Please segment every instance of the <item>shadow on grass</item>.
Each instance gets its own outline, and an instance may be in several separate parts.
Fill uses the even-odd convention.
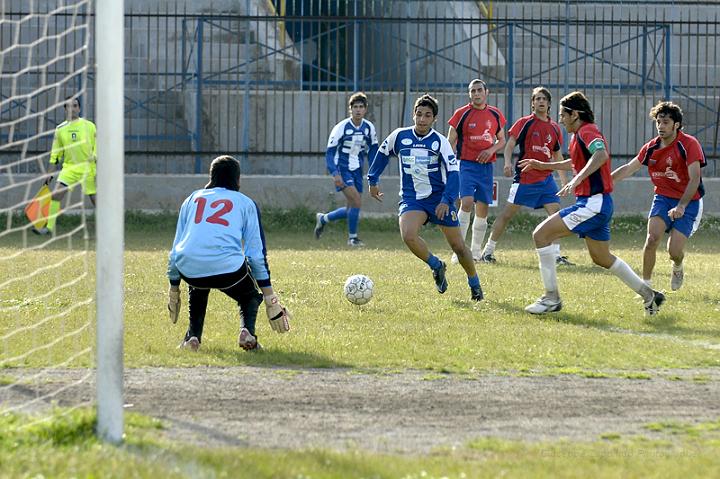
[[[248,352],[236,347],[213,347],[202,350],[204,354],[214,357],[220,362],[229,366],[244,365],[248,366],[273,368],[284,367],[295,367],[304,369],[311,368],[352,368],[356,365],[335,361],[325,356],[304,352],[294,352],[268,347],[258,352]]]

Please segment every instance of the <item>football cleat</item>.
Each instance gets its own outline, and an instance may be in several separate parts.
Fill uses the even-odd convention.
[[[544,295],[540,298],[534,303],[525,307],[525,311],[532,314],[543,314],[551,312],[559,312],[562,308],[562,302],[559,298],[555,299],[550,298]]]
[[[363,247],[366,245],[363,241],[356,237],[352,238],[349,238],[347,244],[352,247]]]
[[[179,346],[179,348],[184,349],[188,349],[194,352],[198,351],[199,347],[200,347],[200,343],[197,337],[193,336],[183,341]]]
[[[315,238],[319,240],[323,232],[325,225],[322,220],[324,214],[319,212],[317,213],[316,214],[316,226],[315,224],[314,232]]]
[[[481,301],[484,299],[484,295],[482,289],[480,285],[476,286],[478,287],[471,287],[471,300],[477,301]]]
[[[497,261],[493,254],[491,252],[490,254],[486,254],[482,255],[479,259],[476,259],[477,262],[489,263],[490,264],[495,264]]]
[[[33,233],[39,235],[49,235],[51,234],[51,230],[50,230],[46,227],[45,227],[38,229],[34,227],[33,226],[32,231]]]
[[[653,290],[653,298],[650,300],[645,302],[644,305],[646,315],[651,316],[655,315],[659,312],[660,306],[664,303],[666,298],[664,294],[658,291]]]
[[[257,349],[258,343],[256,337],[251,334],[248,329],[243,327],[240,332],[238,339],[238,345],[243,349],[247,351]]]
[[[683,283],[684,277],[684,271],[682,265],[677,271],[674,267],[671,274],[671,290],[676,291],[680,289]]]
[[[442,294],[446,292],[448,286],[448,282],[446,278],[446,263],[441,262],[441,266],[437,269],[433,269],[432,272],[436,287],[439,293]]]
[[[556,265],[561,266],[561,265],[566,266],[574,266],[575,264],[570,261],[567,256],[557,256],[556,259]]]

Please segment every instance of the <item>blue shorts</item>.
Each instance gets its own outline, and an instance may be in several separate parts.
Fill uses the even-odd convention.
[[[613,202],[610,194],[596,194],[589,197],[578,197],[576,203],[570,207],[564,208],[559,211],[560,216],[567,227],[581,238],[588,237],[594,240],[601,241],[610,241],[610,230],[609,226],[613,212]]]
[[[353,186],[359,193],[363,193],[363,175],[362,168],[358,168],[355,170],[349,170],[342,168],[337,170],[338,171],[345,185],[345,187],[336,187],[336,191],[340,192],[347,186]]]
[[[702,198],[698,200],[692,200],[685,209],[685,213],[681,218],[673,220],[668,215],[669,210],[677,206],[679,199],[675,199],[665,196],[656,194],[653,199],[651,209],[649,213],[648,218],[655,216],[660,217],[665,222],[666,228],[665,232],[669,233],[672,228],[689,238],[698,228],[702,217],[703,207],[703,203]]]
[[[459,191],[460,197],[472,196],[476,202],[480,202],[490,205],[493,201],[493,179],[494,163],[480,163],[463,160],[460,163],[460,186]]]
[[[545,180],[528,184],[512,183],[508,197],[508,202],[516,205],[525,206],[530,208],[539,209],[548,204],[553,203],[560,203],[560,199],[557,195],[558,189],[553,176],[549,175]]]
[[[457,211],[454,204],[449,205],[449,213],[443,218],[438,218],[435,214],[435,210],[437,206],[442,198],[440,195],[419,200],[410,200],[402,199],[399,204],[399,209],[398,216],[401,216],[405,213],[411,211],[421,211],[426,213],[428,217],[425,223],[429,222],[442,226],[455,227],[459,226]]]

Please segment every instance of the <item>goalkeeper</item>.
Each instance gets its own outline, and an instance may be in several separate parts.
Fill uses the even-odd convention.
[[[48,185],[57,171],[61,169],[53,191],[49,208],[47,226],[39,229],[32,228],[33,232],[40,235],[50,235],[54,230],[57,218],[60,213],[61,203],[68,189],[72,190],[76,184],[80,183],[83,191],[89,198],[94,206],[96,191],[96,125],[92,122],[80,117],[81,106],[79,98],[71,96],[66,99],[64,107],[66,114],[66,121],[62,122],[55,130],[50,160],[49,176],[46,181]]]
[[[200,345],[210,289],[218,289],[238,302],[240,321],[239,347],[249,351],[261,349],[257,339],[255,324],[258,310],[263,298],[271,328],[280,334],[289,331],[289,312],[280,303],[272,288],[266,256],[265,240],[258,208],[254,201],[239,192],[240,172],[239,162],[230,156],[220,156],[213,160],[210,167],[210,181],[205,187],[192,193],[183,203],[180,209],[174,242],[169,255],[167,275],[170,283],[168,307],[173,324],[177,321],[180,307],[180,284],[183,279],[189,285],[189,327],[180,346],[196,351]]]

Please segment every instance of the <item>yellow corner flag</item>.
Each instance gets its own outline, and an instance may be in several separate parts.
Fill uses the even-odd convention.
[[[25,215],[37,230],[45,226],[47,222],[49,214],[49,208],[51,200],[51,192],[47,184],[44,184],[38,192],[25,208]]]

